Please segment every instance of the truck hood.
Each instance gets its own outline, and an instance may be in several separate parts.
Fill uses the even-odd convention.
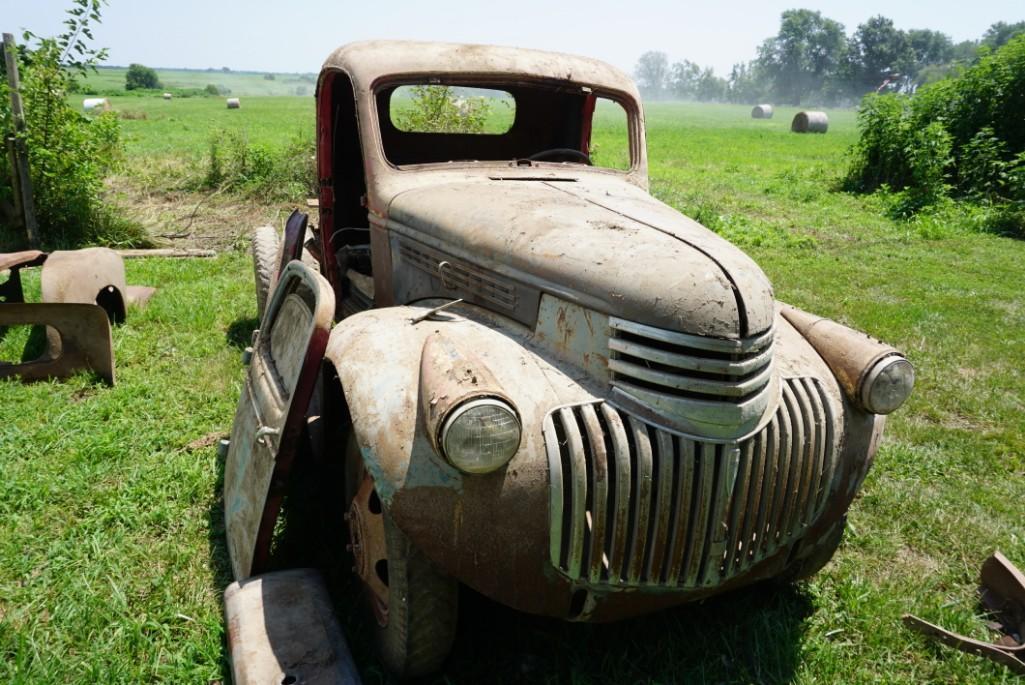
[[[391,225],[427,235],[469,257],[482,269],[500,269],[525,282],[557,284],[559,293],[574,292],[605,303],[605,313],[641,323],[704,336],[728,338],[747,337],[769,329],[774,317],[774,298],[769,281],[759,267],[735,246],[631,184],[602,174],[588,174],[574,180],[507,178],[466,179],[427,185],[399,192],[389,204],[388,215]]]

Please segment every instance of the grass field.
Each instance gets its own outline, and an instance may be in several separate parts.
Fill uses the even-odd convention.
[[[724,598],[610,626],[575,625],[517,615],[467,592],[455,652],[439,682],[660,683],[1013,683],[1017,679],[989,662],[926,643],[901,627],[904,611],[984,639],[990,638],[976,614],[975,586],[980,562],[996,548],[1025,568],[1025,370],[1025,294],[1021,288],[1025,243],[973,231],[971,218],[956,211],[908,224],[886,219],[882,200],[841,194],[831,189],[855,136],[853,112],[833,112],[826,136],[798,136],[787,132],[791,112],[781,109],[771,121],[751,121],[746,107],[659,103],[646,108],[652,187],[654,194],[743,245],[772,278],[779,299],[870,332],[906,351],[919,372],[915,395],[889,422],[875,465],[850,515],[846,539],[832,563],[812,581],[795,588],[755,587]],[[161,287],[150,307],[114,331],[120,384],[108,389],[84,379],[27,386],[0,382],[0,673],[8,683],[123,682],[209,683],[226,678],[220,593],[227,581],[214,437],[228,432],[241,379],[240,349],[256,323],[248,257],[231,251],[211,261],[130,261],[129,280]],[[129,99],[114,108],[146,109],[148,119],[123,121],[130,141],[124,184],[153,162],[200,155],[217,129],[243,127],[254,140],[281,146],[294,129],[312,124],[312,98],[249,99],[237,113],[214,101]],[[352,588],[341,587],[337,600],[363,676],[371,684],[384,680],[354,613]],[[0,358],[14,358],[23,339],[17,330],[0,343]]]
[[[163,89],[203,89],[210,84],[229,90],[232,96],[280,96],[313,94],[316,83],[316,74],[272,73],[273,79],[268,79],[264,72],[226,71],[221,69],[195,70],[156,68],[156,72]],[[124,90],[127,67],[100,67],[94,72],[90,72],[82,81],[82,86],[106,93],[115,90]]]

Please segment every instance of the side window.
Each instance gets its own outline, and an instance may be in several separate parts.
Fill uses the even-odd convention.
[[[627,112],[618,102],[604,97],[597,97],[592,122],[590,156],[595,166],[620,170],[627,170],[631,167],[630,150],[630,136]]]

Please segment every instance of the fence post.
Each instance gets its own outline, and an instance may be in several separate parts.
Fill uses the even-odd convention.
[[[4,52],[13,118],[15,126],[15,135],[7,143],[11,160],[15,194],[17,207],[20,211],[29,246],[33,248],[39,248],[39,238],[29,170],[28,156],[25,141],[26,126],[20,90],[16,45],[12,33],[3,33]]]

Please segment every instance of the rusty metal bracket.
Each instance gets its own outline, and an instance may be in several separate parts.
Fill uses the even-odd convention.
[[[995,617],[994,627],[1003,634],[996,643],[987,643],[954,633],[910,614],[903,616],[903,622],[907,627],[951,647],[987,658],[1005,666],[1018,675],[1025,675],[1025,575],[998,551],[985,561],[982,567],[980,592],[982,605]]]
[[[110,327],[106,310],[95,304],[68,303],[60,304],[38,304],[11,303],[0,305],[0,326],[23,325],[46,325],[49,350],[37,359],[23,363],[0,364],[0,378],[19,377],[25,382],[53,378],[63,378],[82,370],[91,370],[110,385],[114,385],[114,361]]]

